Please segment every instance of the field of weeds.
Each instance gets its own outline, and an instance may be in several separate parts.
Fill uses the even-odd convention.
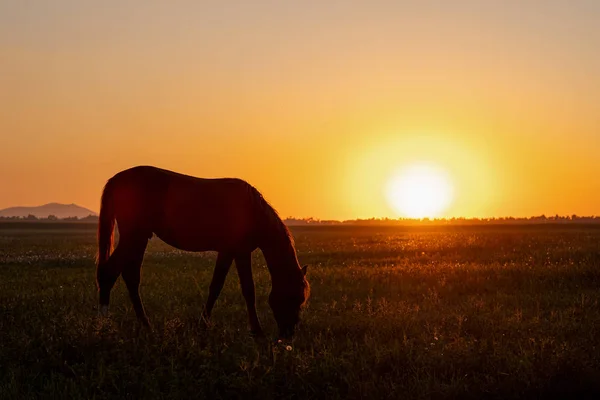
[[[124,284],[119,280],[111,299],[111,317],[107,320],[96,319],[95,259],[95,226],[80,224],[4,224],[0,225],[0,399],[45,398],[325,398],[369,399],[454,398],[597,398],[600,394],[600,228],[578,226],[468,227],[458,228],[306,227],[293,229],[301,263],[310,265],[308,276],[313,291],[291,351],[253,340],[247,333],[247,314],[234,268],[213,312],[213,325],[208,328],[199,320],[215,260],[215,253],[188,253],[175,250],[152,238],[144,261],[141,293],[154,331],[139,331]],[[271,280],[260,252],[255,252],[253,262],[259,313],[267,334],[275,335],[276,329],[267,301]]]

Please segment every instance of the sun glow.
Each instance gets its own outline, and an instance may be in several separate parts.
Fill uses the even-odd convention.
[[[443,212],[446,211],[452,202],[454,196],[454,192],[450,177],[445,171],[433,165],[425,164],[413,164],[395,173],[389,180],[387,184],[386,191],[387,200],[392,208],[399,214],[405,217],[414,218],[440,217]]]

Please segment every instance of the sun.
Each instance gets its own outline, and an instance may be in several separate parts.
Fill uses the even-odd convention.
[[[410,218],[428,218],[439,217],[452,204],[454,192],[450,177],[443,169],[431,164],[412,164],[394,173],[388,181],[386,187],[386,197],[391,207],[400,215]]]

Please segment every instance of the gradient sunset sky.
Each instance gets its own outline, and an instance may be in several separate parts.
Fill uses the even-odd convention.
[[[7,1],[0,2],[0,208],[53,202],[76,203],[98,211],[102,185],[114,173],[134,165],[148,164],[202,177],[234,176],[244,178],[261,190],[283,216],[345,219],[399,216],[384,197],[384,187],[398,169],[416,162],[432,163],[447,172],[454,186],[454,199],[444,216],[525,216],[545,214],[600,215],[600,0],[544,1],[252,1]]]

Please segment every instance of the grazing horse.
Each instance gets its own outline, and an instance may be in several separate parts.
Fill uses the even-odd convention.
[[[251,267],[251,252],[258,248],[263,252],[272,281],[269,303],[278,326],[280,338],[291,338],[299,321],[300,313],[309,295],[309,284],[305,278],[306,268],[299,265],[292,236],[277,213],[254,187],[240,179],[203,179],[149,166],[138,166],[118,173],[107,181],[102,195],[98,232],[97,284],[99,295],[100,314],[107,315],[111,289],[121,273],[125,282],[137,317],[144,325],[149,326],[149,321],[143,307],[139,292],[142,262],[148,241],[154,234],[168,244],[185,251],[217,251],[218,255],[203,315],[208,320],[230,267],[234,259],[248,311],[250,331],[255,335],[263,335],[255,304],[255,290]],[[115,220],[119,230],[119,241],[113,253],[113,235]]]

